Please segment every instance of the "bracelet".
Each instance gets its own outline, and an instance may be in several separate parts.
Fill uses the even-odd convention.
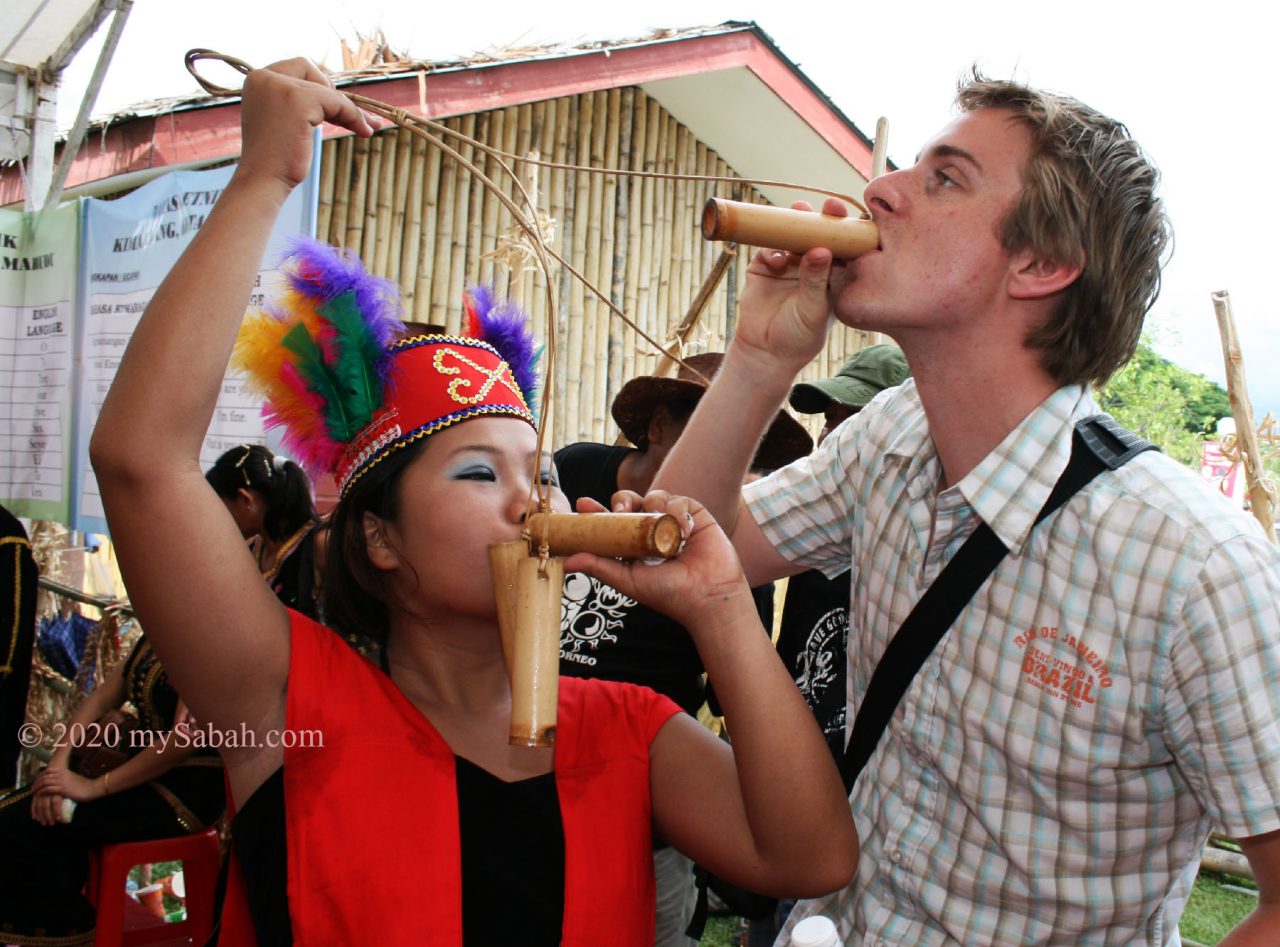
[[[106,771],[103,776],[104,796],[110,794],[109,781],[110,771]]]

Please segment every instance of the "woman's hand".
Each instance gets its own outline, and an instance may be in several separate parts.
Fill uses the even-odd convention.
[[[361,137],[368,137],[382,121],[362,111],[345,95],[336,90],[328,76],[307,58],[296,58],[251,71],[244,82],[241,116],[243,149],[236,176],[252,177],[258,175],[279,180],[289,192],[307,176],[312,160],[313,128],[327,122],[349,129]]]
[[[37,777],[33,785],[35,792],[32,798],[31,813],[34,820],[44,826],[52,826],[61,822],[63,799],[72,799],[78,803],[92,800],[105,795],[105,787],[102,780],[90,780],[64,767],[51,765]]]
[[[584,572],[680,622],[693,632],[727,608],[740,607],[754,608],[742,569],[732,545],[709,512],[697,501],[687,497],[673,496],[659,490],[642,497],[630,491],[622,491],[614,496],[614,512],[665,513],[674,516],[680,525],[683,544],[681,552],[673,559],[657,563],[639,561],[627,562],[580,553],[568,558],[565,570]],[[603,507],[587,499],[579,501],[579,512],[585,515],[603,511]]]
[[[90,779],[68,769],[56,768],[46,768],[33,784],[37,795],[55,795],[71,799],[77,802],[84,802],[99,798],[107,794],[104,778]]]

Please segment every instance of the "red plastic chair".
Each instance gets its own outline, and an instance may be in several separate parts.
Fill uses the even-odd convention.
[[[211,935],[215,923],[214,911],[215,891],[221,863],[221,848],[216,827],[200,833],[167,839],[107,845],[92,855],[87,892],[96,909],[95,947],[122,947],[163,942],[204,944]],[[152,923],[140,926],[134,911],[126,921],[126,903],[137,908],[125,892],[128,873],[135,865],[178,860],[183,862],[187,918],[182,922],[166,923],[153,918]]]

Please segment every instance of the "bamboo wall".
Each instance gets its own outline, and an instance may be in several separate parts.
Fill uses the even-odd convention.
[[[408,319],[458,330],[464,282],[492,282],[500,294],[510,293],[530,312],[538,337],[545,338],[549,319],[555,319],[558,352],[553,377],[552,446],[557,447],[580,440],[611,441],[618,435],[608,409],[623,381],[654,369],[656,351],[561,268],[554,275],[559,311],[548,314],[542,276],[532,263],[509,265],[492,257],[501,235],[512,227],[506,211],[464,168],[406,130],[391,128],[366,139],[343,137],[324,142],[317,236],[357,251],[373,271],[399,283]],[[536,172],[539,207],[554,223],[553,246],[652,337],[663,343],[682,317],[721,249],[699,236],[700,211],[710,195],[762,201],[754,189],[697,182],[670,182],[582,172],[548,171],[524,166],[519,171],[523,179]],[[448,118],[446,124],[476,139],[522,156],[534,151],[552,161],[601,167],[737,176],[731,168],[639,88],[621,88]],[[751,250],[743,247],[704,313],[687,353],[725,349]],[[839,325],[820,359],[805,372],[805,378],[828,376],[851,353],[874,339]],[[464,145],[459,150],[499,181],[496,161]]]

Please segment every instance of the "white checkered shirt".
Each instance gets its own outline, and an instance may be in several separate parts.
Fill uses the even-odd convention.
[[[913,382],[885,393],[829,437],[813,455],[746,489],[747,503],[766,535],[786,558],[833,575],[853,563],[847,718],[852,721],[877,662],[916,602],[981,519],[1011,551],[916,674],[850,797],[862,848],[859,873],[846,890],[799,905],[790,922],[819,912],[835,919],[845,944],[1179,944],[1177,925],[1211,826],[1241,838],[1280,828],[1280,556],[1251,518],[1230,506],[1191,472],[1155,451],[1144,453],[1116,472],[1105,472],[1033,531],[1032,524],[1068,460],[1073,422],[1098,411],[1081,387],[1064,387],[1048,398],[961,482],[939,494],[940,467]]]

